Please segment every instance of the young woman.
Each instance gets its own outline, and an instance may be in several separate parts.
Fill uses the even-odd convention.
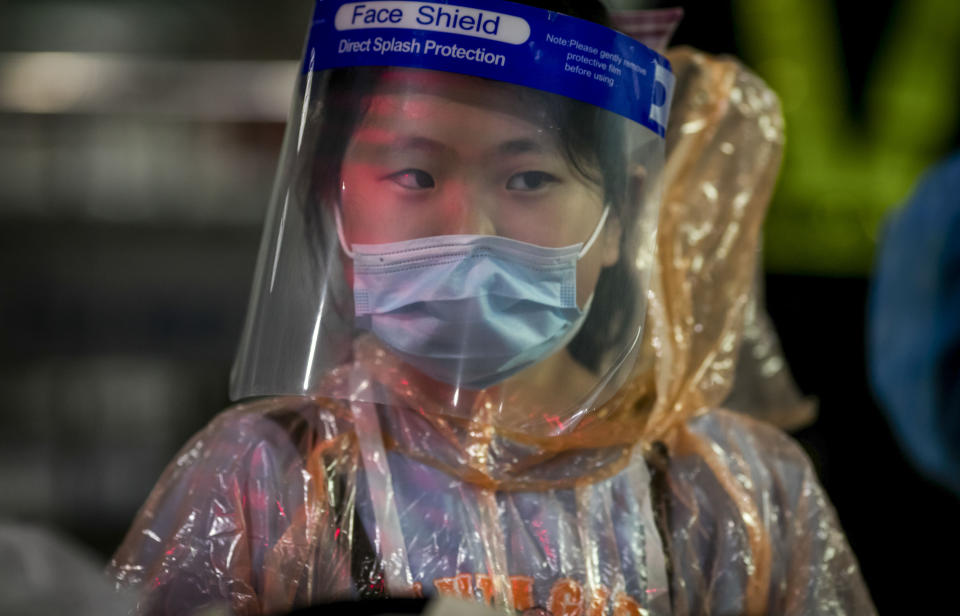
[[[873,610],[849,549],[802,453],[777,431],[712,408],[724,366],[736,348],[739,301],[723,301],[736,286],[700,295],[720,320],[674,319],[697,286],[697,275],[675,280],[684,247],[697,246],[701,269],[744,265],[733,242],[742,224],[746,249],[754,245],[757,218],[747,206],[766,199],[768,186],[735,201],[737,227],[719,228],[669,206],[660,225],[660,266],[652,288],[664,132],[671,80],[665,59],[593,23],[510,3],[369,3],[318,4],[298,105],[292,122],[233,383],[234,397],[249,400],[224,412],[186,446],[158,483],[110,567],[119,583],[143,588],[143,613],[181,613],[218,603],[237,613],[273,613],[333,599],[451,594],[503,608],[554,614],[810,613]],[[777,145],[775,98],[751,99],[747,128],[767,128],[767,161]],[[604,10],[597,2],[543,7],[604,23]],[[518,45],[533,63],[524,74],[505,71]],[[692,175],[696,155],[677,152],[674,176]],[[355,59],[376,51],[392,61],[372,66]],[[741,96],[759,93],[756,83],[743,82]],[[691,112],[709,117],[702,96]],[[694,371],[688,361],[709,350]],[[686,122],[685,135],[705,134]]]

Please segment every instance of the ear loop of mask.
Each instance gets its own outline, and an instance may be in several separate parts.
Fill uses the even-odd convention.
[[[343,230],[341,208],[339,201],[334,207],[334,215],[338,238],[343,251],[352,261],[354,257],[354,252],[348,247]]]
[[[604,228],[610,213],[610,206],[606,205],[598,223],[590,237],[578,253],[578,260],[582,259],[589,251],[600,235]],[[338,238],[341,248],[348,258],[354,259],[354,252],[348,246],[343,229],[342,216],[339,202],[334,206],[334,215]]]
[[[578,260],[582,259],[589,251],[600,235],[604,228],[610,212],[610,206],[606,205],[602,213],[601,218],[590,237],[578,253]]]

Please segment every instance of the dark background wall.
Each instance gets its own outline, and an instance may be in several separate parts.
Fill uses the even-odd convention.
[[[280,146],[294,62],[299,56],[311,3],[193,2],[11,0],[0,7],[0,476],[0,517],[42,522],[67,531],[106,559],[163,467],[186,438],[227,404],[226,381],[247,301],[261,223]],[[868,388],[865,372],[865,310],[870,271],[862,253],[876,231],[868,228],[829,269],[800,251],[779,250],[766,275],[767,303],[800,389],[819,400],[819,421],[795,435],[809,453],[836,508],[881,612],[934,613],[946,598],[957,569],[952,559],[960,546],[960,500],[920,477],[906,460]],[[834,25],[842,70],[850,95],[842,105],[852,127],[867,128],[868,84],[905,0],[883,0],[869,4],[821,1]],[[748,2],[685,2],[686,16],[674,40],[716,53],[732,53],[761,68],[766,58],[751,57],[757,32],[744,26]],[[778,195],[770,216],[813,247],[828,245],[817,227],[803,227],[796,195]],[[927,156],[941,156],[959,144],[954,122]],[[877,207],[895,208],[897,196]]]

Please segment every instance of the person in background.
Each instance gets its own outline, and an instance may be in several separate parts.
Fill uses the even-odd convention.
[[[935,166],[920,182],[904,206],[890,217],[884,230],[877,254],[869,304],[869,369],[872,388],[907,456],[925,476],[947,488],[960,498],[960,152]]]

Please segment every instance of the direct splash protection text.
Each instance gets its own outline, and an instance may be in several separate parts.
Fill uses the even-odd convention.
[[[439,44],[434,39],[400,38],[395,37],[387,38],[377,36],[356,40],[345,38],[339,39],[338,54],[361,53],[375,53],[380,54],[399,53],[461,59],[470,62],[475,62],[503,67],[507,60],[505,55],[490,52],[484,47],[464,47],[454,44],[449,45]]]

